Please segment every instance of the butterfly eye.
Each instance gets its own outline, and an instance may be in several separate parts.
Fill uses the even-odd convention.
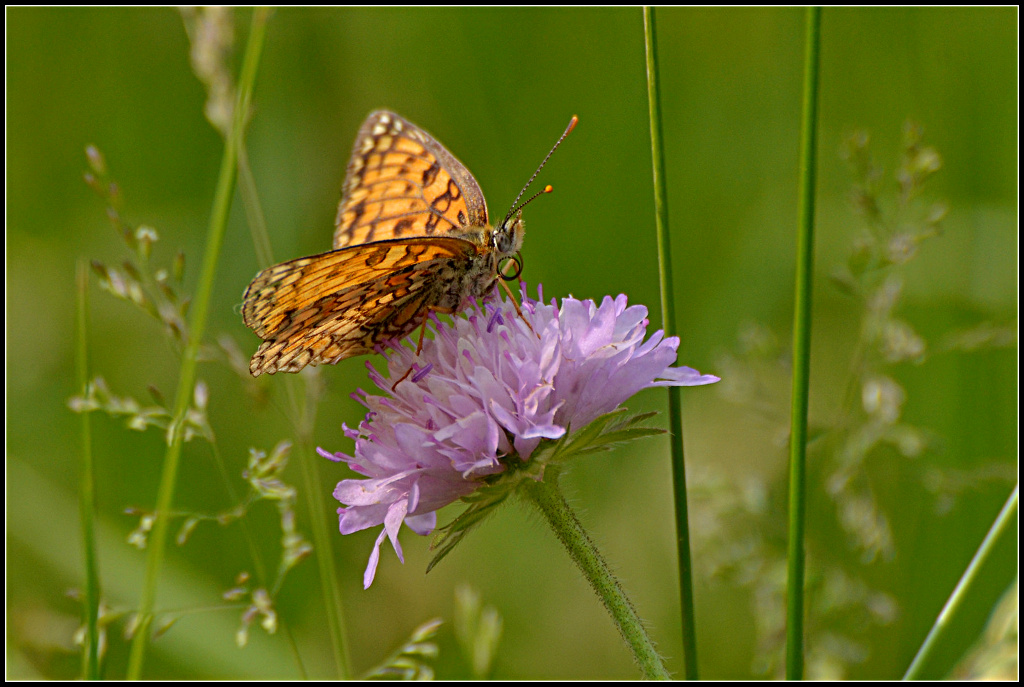
[[[519,225],[518,221],[512,223],[510,226],[505,224],[501,225],[495,229],[492,241],[496,252],[501,253],[509,253],[514,250],[515,240],[515,235]]]

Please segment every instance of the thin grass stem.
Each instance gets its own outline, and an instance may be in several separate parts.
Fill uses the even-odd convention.
[[[804,660],[804,608],[805,551],[804,542],[806,499],[806,453],[809,386],[812,288],[813,280],[815,186],[816,180],[816,142],[820,39],[820,7],[807,8],[803,100],[802,111],[799,192],[799,216],[794,317],[790,450],[789,515],[786,675],[791,680],[803,680]]]
[[[654,8],[645,6],[643,11],[646,45],[646,57],[655,208],[663,326],[666,336],[676,336],[675,312],[665,166],[662,127],[655,16]],[[685,679],[698,680],[695,612],[692,587],[692,575],[683,435],[681,392],[679,387],[671,386],[668,388],[670,429],[669,436],[673,474],[682,635]]]
[[[305,395],[297,388],[302,382],[294,378],[289,378],[288,383],[297,430],[297,448],[304,489],[309,496],[307,503],[318,569],[325,600],[326,615],[338,679],[347,680],[351,674],[344,614],[341,591],[338,585],[339,576],[337,572],[325,516],[330,510],[325,504],[312,436],[315,422],[316,401],[312,387],[314,383],[309,380],[304,381]]]
[[[266,225],[265,218],[259,199],[257,188],[248,159],[247,150],[244,144],[239,149],[238,163],[239,171],[239,188],[258,261],[261,269],[271,266],[274,262],[272,249]]]
[[[338,679],[348,679],[351,674],[343,602],[328,529],[323,516],[328,511],[320,487],[321,483],[313,439],[317,399],[313,397],[310,379],[291,375],[285,385],[288,398],[290,418],[297,434],[297,451],[304,489],[311,497],[306,500],[321,586],[324,592],[328,628]],[[255,182],[248,160],[247,152],[244,146],[239,150],[239,187],[259,264],[264,269],[274,263],[273,252]]]
[[[172,424],[158,492],[155,523],[150,537],[144,583],[130,652],[127,676],[131,679],[140,679],[152,621],[159,576],[167,541],[170,510],[172,506],[183,441],[182,422],[194,392],[198,353],[204,331],[218,263],[237,177],[237,152],[241,146],[254,83],[264,40],[269,12],[266,8],[257,8],[253,12],[251,28],[240,77],[232,128],[226,140],[212,211],[198,287],[190,312],[189,327],[190,336],[183,354]]]
[[[972,586],[996,545],[1003,537],[1013,536],[1012,529],[1017,517],[1019,494],[1019,484],[1011,493],[980,546],[942,609],[904,676],[903,680],[913,680],[922,679],[922,671],[934,656],[944,637],[955,631],[957,625],[953,621],[958,612],[962,608]]]
[[[247,518],[240,518],[239,523],[251,555],[259,585],[265,587],[269,585],[268,573],[259,551],[254,534]],[[213,460],[224,483],[230,503],[239,503],[240,501],[233,486],[230,474],[215,440],[210,445]]]
[[[91,413],[81,412],[82,458],[82,473],[80,487],[80,513],[82,529],[85,576],[84,605],[85,647],[83,657],[83,674],[86,680],[101,680],[99,657],[99,612],[100,588],[95,529],[95,475],[92,448]],[[87,397],[88,373],[88,323],[89,313],[88,290],[88,266],[85,260],[79,259],[76,272],[77,300],[77,335],[76,368],[78,385],[83,397]]]

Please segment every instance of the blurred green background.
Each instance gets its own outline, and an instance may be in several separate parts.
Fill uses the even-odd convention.
[[[901,675],[1013,485],[1017,464],[1017,9],[827,9],[823,14],[816,267],[812,371],[812,425],[836,417],[863,309],[828,280],[864,224],[849,201],[853,177],[838,153],[842,139],[857,128],[870,132],[873,153],[891,180],[906,119],[918,122],[944,162],[924,194],[951,207],[941,237],[926,243],[907,269],[899,314],[930,343],[927,360],[888,369],[905,391],[904,418],[927,433],[931,448],[915,459],[877,451],[861,466],[893,534],[893,554],[866,561],[835,526],[837,506],[821,495],[809,499],[811,580],[819,563],[840,564],[889,609],[870,622],[854,612],[811,625],[812,676],[891,678]],[[527,211],[526,278],[552,296],[600,297],[621,292],[651,308],[652,332],[660,323],[642,24],[640,9],[279,9],[272,18],[256,84],[247,148],[277,261],[329,249],[342,174],[358,126],[371,109],[387,106],[434,134],[471,169],[500,216],[574,113],[581,122],[538,179],[556,188]],[[7,9],[7,677],[74,678],[81,664],[70,643],[81,607],[66,592],[83,584],[77,499],[81,420],[66,407],[74,384],[75,263],[82,257],[117,264],[127,255],[83,177],[86,144],[98,145],[122,191],[126,220],[158,229],[153,262],[166,266],[179,247],[187,255],[186,289],[195,287],[223,142],[203,117],[204,90],[189,66],[189,45],[180,14],[170,9],[99,10]],[[720,375],[753,321],[789,342],[792,313],[804,12],[794,9],[679,10],[658,11],[670,210],[682,363]],[[403,530],[404,567],[385,544],[375,584],[363,592],[360,579],[377,530],[333,538],[355,671],[373,667],[429,617],[452,618],[455,586],[471,583],[506,621],[493,675],[508,678],[630,678],[638,675],[604,611],[539,519],[521,507],[507,507],[425,577],[428,541]],[[682,669],[667,442],[655,439],[577,464],[566,481],[572,502],[622,579],[673,672]],[[726,491],[761,494],[761,516],[749,527],[766,541],[784,542],[785,435],[789,381],[781,368],[767,411],[728,400],[715,386],[685,391],[687,457],[696,490],[713,474]],[[100,567],[106,603],[121,610],[137,606],[145,554],[124,542],[138,520],[122,513],[127,506],[153,507],[164,449],[160,431],[134,432],[98,413],[93,420],[98,489]],[[702,677],[731,679],[773,675],[778,638],[762,631],[775,606],[756,591],[772,568],[761,564],[754,579],[714,579],[704,571],[698,543],[696,595]],[[256,628],[246,649],[234,647],[238,609],[187,614],[151,646],[146,675],[163,678],[299,677],[285,632],[269,637]],[[158,323],[93,287],[90,363],[116,393],[146,400],[148,384],[173,397],[179,364]],[[170,547],[158,601],[161,610],[215,607],[240,570],[253,569],[239,528],[202,525],[184,548]],[[230,369],[210,363],[199,370],[211,388],[210,417],[221,453],[237,478],[250,446],[268,449],[292,433],[276,401],[256,403]],[[243,290],[259,268],[240,202],[235,201],[207,329],[211,339],[226,332],[250,355],[258,343],[237,314]],[[290,627],[309,675],[333,674],[315,560],[291,572],[277,602],[282,624]],[[362,359],[326,368],[314,442],[331,450],[351,450],[339,427],[363,416],[348,394],[367,383]],[[231,505],[204,443],[187,444],[176,499],[179,509],[214,513]],[[982,588],[939,674],[944,674],[975,638],[993,604],[1017,573],[1012,550]],[[999,346],[940,352],[944,334],[986,324],[1008,334]],[[276,510],[261,503],[251,515],[269,561],[277,555]],[[442,629],[439,676],[468,677],[449,629]],[[127,652],[121,623],[111,626],[107,677],[123,677]],[[960,486],[945,501],[927,486],[932,467]],[[629,405],[664,410],[664,393],[649,390]],[[325,494],[347,473],[325,462],[320,468]],[[707,520],[712,490],[691,506],[698,531]],[[244,44],[250,13],[238,11],[237,53]],[[260,379],[275,399],[283,398],[283,378]],[[828,482],[818,474],[810,489],[822,495]],[[300,529],[310,532],[300,492]],[[333,500],[324,516],[336,532]]]

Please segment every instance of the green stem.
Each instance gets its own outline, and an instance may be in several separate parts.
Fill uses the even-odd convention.
[[[922,669],[934,656],[944,637],[953,631],[954,625],[952,620],[963,605],[968,593],[982,568],[989,558],[997,542],[1005,536],[1012,533],[1012,528],[1015,523],[1018,509],[1019,485],[1013,490],[976,553],[941,611],[903,678],[905,680],[914,680],[921,679]]]
[[[676,336],[675,312],[667,197],[667,187],[664,158],[655,17],[654,8],[644,7],[643,12],[646,43],[646,57],[655,205],[662,315],[663,325],[666,336]],[[685,678],[689,680],[698,680],[695,612],[692,587],[692,576],[683,434],[681,391],[679,387],[668,386],[670,434],[669,438],[672,461],[677,549],[681,606],[681,621]]]
[[[313,434],[316,406],[314,387],[317,383],[309,376],[288,376],[285,387],[288,395],[292,421],[296,429],[297,439],[297,453],[305,492],[311,496],[306,501],[321,586],[324,592],[327,623],[338,679],[348,679],[351,674],[343,602],[331,546],[332,542],[325,515],[329,512],[322,493],[318,458],[314,450]],[[256,185],[248,160],[246,148],[242,146],[239,150],[239,187],[259,264],[263,269],[273,264],[273,253]]]
[[[292,421],[296,429],[297,441],[296,448],[305,491],[311,497],[306,500],[321,586],[324,592],[327,623],[338,679],[348,679],[351,674],[343,602],[331,546],[332,542],[325,517],[328,512],[320,486],[319,461],[314,450],[313,434],[316,403],[313,377],[289,376],[285,386],[288,395]],[[263,269],[274,263],[271,244],[255,181],[249,164],[246,150],[243,145],[239,150],[239,187],[259,264]]]
[[[272,251],[263,211],[260,203],[256,185],[248,160],[246,147],[244,145],[238,150],[239,188],[258,261],[261,268],[269,267],[274,263]]]
[[[633,607],[617,580],[612,574],[599,552],[570,508],[558,488],[556,471],[549,465],[545,480],[538,482],[528,479],[522,482],[522,492],[538,508],[611,615],[621,636],[628,646],[646,679],[671,679]]]
[[[155,602],[158,579],[168,537],[168,517],[172,506],[183,441],[181,424],[193,395],[198,354],[203,335],[218,262],[237,176],[237,152],[241,145],[255,77],[265,35],[268,9],[258,8],[253,13],[251,30],[243,62],[231,131],[227,137],[207,236],[207,242],[198,287],[191,309],[189,323],[190,336],[183,354],[174,411],[157,499],[156,518],[149,543],[145,577],[130,654],[127,678],[140,679]]]
[[[804,594],[805,554],[804,541],[806,498],[806,454],[809,383],[813,255],[814,251],[813,230],[815,200],[817,103],[820,42],[820,7],[807,8],[804,84],[801,132],[799,221],[794,322],[790,457],[787,622],[787,652],[786,671],[787,679],[803,680],[804,656]]]
[[[100,680],[98,612],[100,593],[98,562],[95,533],[95,477],[91,433],[91,412],[81,412],[83,467],[80,490],[80,514],[82,525],[83,548],[86,579],[84,599],[85,625],[86,630],[83,673],[87,680]],[[76,280],[78,296],[76,369],[78,385],[83,397],[87,395],[88,375],[88,268],[84,260],[79,260],[76,273]]]
[[[346,680],[351,675],[342,599],[327,523],[329,510],[325,503],[319,472],[319,460],[313,445],[312,435],[315,422],[316,394],[314,390],[317,382],[310,378],[305,379],[305,395],[298,391],[299,379],[291,377],[288,382],[294,413],[297,419],[297,449],[304,490],[309,496],[307,503],[321,584],[325,599],[325,610],[338,679]]]

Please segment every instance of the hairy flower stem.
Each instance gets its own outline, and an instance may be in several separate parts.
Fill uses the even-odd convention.
[[[549,467],[544,481],[524,480],[521,488],[527,499],[540,510],[555,534],[566,548],[571,558],[580,569],[611,615],[620,634],[630,649],[645,679],[671,679],[633,606],[592,541],[561,494],[554,471]]]

